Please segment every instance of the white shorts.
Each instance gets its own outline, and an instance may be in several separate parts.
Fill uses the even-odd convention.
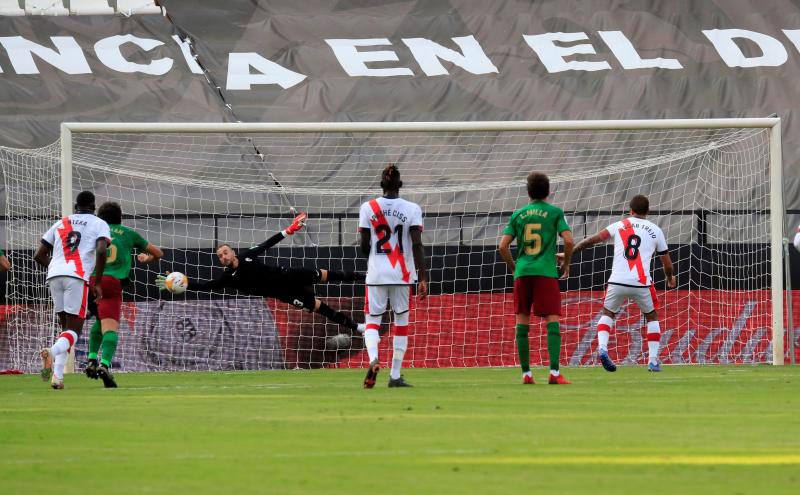
[[[54,305],[54,309],[56,313],[64,312],[68,314],[77,316],[85,319],[88,300],[89,284],[82,279],[66,276],[59,276],[52,278],[47,282],[50,290]]]
[[[411,285],[373,285],[367,287],[367,296],[366,313],[372,316],[382,316],[390,303],[393,312],[397,315],[408,313],[410,306],[410,299]]]
[[[612,284],[608,284],[604,303],[604,307],[608,310],[614,313],[618,313],[624,303],[630,300],[634,301],[644,314],[650,313],[657,308],[654,286],[640,287],[634,287]]]

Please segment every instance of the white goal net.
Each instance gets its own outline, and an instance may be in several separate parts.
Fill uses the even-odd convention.
[[[490,123],[411,125],[394,124],[268,125],[93,125],[71,125],[62,142],[39,150],[1,150],[6,194],[6,248],[14,265],[7,282],[7,303],[0,344],[0,368],[36,369],[35,351],[51,342],[55,329],[42,269],[30,260],[41,236],[80,190],[93,190],[99,203],[116,200],[122,206],[124,222],[167,253],[158,265],[135,265],[125,289],[119,349],[113,366],[122,370],[215,370],[366,366],[363,340],[357,336],[346,345],[328,338],[340,332],[338,325],[275,300],[250,297],[230,291],[173,296],[158,291],[153,282],[158,272],[181,271],[194,281],[208,280],[221,274],[214,247],[223,242],[239,249],[256,245],[288,225],[297,210],[309,213],[308,228],[268,250],[260,260],[269,264],[365,271],[367,262],[358,249],[358,210],[361,203],[380,195],[380,173],[387,163],[397,163],[405,183],[400,195],[421,205],[424,213],[424,240],[430,279],[430,297],[413,302],[407,363],[415,367],[515,366],[518,361],[514,343],[513,280],[497,253],[498,240],[512,212],[528,203],[524,178],[534,169],[550,175],[551,202],[564,210],[577,242],[624,216],[631,196],[649,196],[652,220],[665,231],[679,286],[667,291],[659,261],[652,266],[662,331],[661,361],[665,363],[741,363],[782,361],[782,304],[775,298],[776,270],[773,221],[782,226],[779,192],[773,186],[776,158],[773,119],[752,119],[748,122],[698,122],[671,128],[662,123],[642,123],[640,127],[572,123],[559,130],[556,124]],[[577,255],[562,289],[562,364],[595,365],[596,328],[613,254],[610,245],[598,245]],[[609,352],[618,363],[645,363],[644,321],[636,306],[624,306],[610,339]],[[328,305],[363,322],[364,288],[362,284],[334,283],[315,285],[315,291]],[[547,364],[546,331],[534,318],[531,331],[531,365]],[[85,344],[77,345],[76,361],[85,359]],[[381,356],[386,356],[391,339],[383,338]],[[392,330],[386,317],[381,334]]]

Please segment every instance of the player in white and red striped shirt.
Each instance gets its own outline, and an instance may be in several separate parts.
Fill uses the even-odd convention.
[[[366,327],[364,338],[370,362],[364,384],[364,388],[373,388],[380,367],[378,358],[379,330],[383,315],[390,303],[394,315],[393,350],[389,387],[406,387],[410,386],[400,374],[403,358],[408,346],[408,333],[411,285],[417,285],[419,298],[427,296],[427,272],[421,235],[423,228],[421,208],[416,204],[398,197],[402,184],[399,171],[393,163],[384,168],[381,178],[381,186],[385,195],[361,204],[359,224],[362,252],[368,257],[367,286],[367,297],[365,312]]]
[[[646,219],[649,209],[649,201],[646,196],[638,195],[630,201],[630,216],[609,226],[598,233],[578,243],[573,250],[573,254],[601,242],[612,239],[614,246],[614,258],[611,276],[609,277],[607,289],[601,316],[597,323],[598,355],[603,366],[608,371],[615,372],[616,366],[608,355],[608,343],[610,332],[614,325],[614,318],[628,298],[634,300],[647,320],[648,370],[656,372],[661,370],[658,355],[660,347],[660,326],[657,313],[657,301],[650,273],[651,261],[654,254],[659,254],[662,263],[667,285],[670,289],[676,287],[676,279],[664,234],[658,226]]]
[[[95,195],[89,191],[82,191],[76,198],[75,213],[64,217],[51,226],[43,236],[39,248],[34,257],[35,261],[48,268],[47,282],[62,329],[61,333],[52,347],[43,349],[40,353],[43,363],[41,375],[45,381],[51,381],[53,389],[63,389],[63,374],[68,355],[77,340],[82,328],[90,295],[89,282],[92,272],[96,270],[96,280],[102,280],[105,264],[107,247],[111,239],[109,225],[95,215]],[[103,295],[99,283],[92,287],[93,295],[98,301]]]
[[[793,243],[795,247],[799,252],[800,250],[800,226],[798,226],[796,235],[795,235]]]

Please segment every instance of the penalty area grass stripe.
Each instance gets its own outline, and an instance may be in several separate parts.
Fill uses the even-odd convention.
[[[638,465],[739,465],[743,466],[754,465],[800,465],[800,454],[790,454],[788,455],[729,456],[715,455],[698,455],[626,456],[557,456],[543,457],[521,456],[473,457],[441,457],[429,460],[429,462],[486,465]]]

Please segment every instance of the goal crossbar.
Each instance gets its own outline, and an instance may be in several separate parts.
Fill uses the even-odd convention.
[[[291,132],[425,132],[488,131],[547,131],[570,130],[631,130],[729,128],[774,128],[780,125],[780,118],[758,118],[666,119],[558,121],[494,121],[440,122],[333,122],[259,123],[141,123],[66,122],[61,124],[62,131],[81,132],[137,132],[150,133],[155,132],[168,133],[179,132],[210,133],[229,132],[234,133]]]

